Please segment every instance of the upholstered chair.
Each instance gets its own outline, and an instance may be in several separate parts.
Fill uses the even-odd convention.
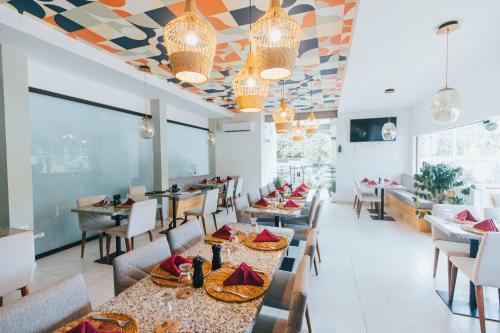
[[[107,229],[115,226],[115,222],[110,218],[112,217],[97,214],[85,213],[78,213],[79,227],[82,233],[81,246],[81,258],[83,258],[84,254],[86,238],[88,232],[97,233],[99,238],[99,242],[100,258],[104,257],[103,256],[103,239],[104,233]],[[77,199],[77,208],[87,207],[100,202],[105,199],[105,195],[99,195],[95,196],[83,197]]]
[[[176,254],[182,253],[200,241],[204,240],[204,235],[199,222],[196,218],[195,220],[189,221],[175,228],[168,231],[167,236],[168,241],[170,248],[171,253]]]
[[[243,177],[238,177],[236,181],[235,189],[234,193],[234,197],[236,198],[241,197],[243,188]]]
[[[81,274],[78,274],[62,280],[53,285],[41,290],[13,303],[0,307],[0,332],[5,333],[14,333],[19,332],[28,333],[51,332],[66,324],[78,319],[89,314],[92,310],[85,283]]]
[[[256,191],[251,191],[247,193],[248,200],[250,205],[251,205],[257,201],[261,198],[259,191],[254,190]]]
[[[234,197],[235,185],[235,181],[236,180],[232,179],[227,182],[225,191],[221,193],[221,198],[223,199],[227,213],[228,215],[229,213],[229,205],[234,209]]]
[[[122,292],[150,274],[154,266],[158,264],[163,260],[171,256],[171,252],[166,237],[160,237],[152,242],[117,257],[113,261],[113,275],[115,296]]]
[[[236,197],[235,201],[236,215],[236,219],[238,223],[251,223],[251,215],[244,210],[248,208],[249,208],[249,204],[248,200],[246,196]]]
[[[324,202],[325,201],[321,200],[316,207],[314,212],[312,221],[307,225],[288,225],[287,227],[294,230],[294,235],[292,239],[302,241],[307,241],[311,229],[315,229],[319,235],[319,225],[322,219],[321,217],[321,213],[324,206]],[[321,258],[319,242],[316,238],[315,243],[316,251],[318,256],[318,260],[321,264]],[[311,258],[314,259],[314,257]]]
[[[307,209],[307,214],[302,215],[298,217],[285,217],[281,219],[283,225],[300,225],[304,226],[311,225],[317,205],[318,205],[319,196],[316,192],[313,196],[310,205]]]
[[[356,205],[355,205],[358,218],[359,219],[362,209],[364,203],[370,203],[370,204],[375,206],[376,213],[380,212],[380,205],[381,201],[380,194],[380,190],[378,195],[374,193],[372,194],[368,193],[360,186],[358,182],[355,183],[355,188],[357,200]]]
[[[267,196],[269,194],[269,190],[267,186],[263,186],[259,188],[260,196],[263,197]]]
[[[202,207],[195,208],[188,210],[184,212],[185,217],[185,221],[187,221],[189,216],[193,216],[200,217],[202,221],[204,232],[206,234],[205,216],[212,215],[214,223],[215,229],[217,229],[216,213],[218,205],[219,191],[218,187],[217,189],[210,190],[205,193],[205,195]]]
[[[143,201],[149,199],[146,195],[146,188],[143,184],[138,186],[129,186],[128,191],[128,196],[134,200],[135,201]],[[161,225],[161,227],[164,227],[163,209],[162,204],[158,203],[157,208],[160,219]]]

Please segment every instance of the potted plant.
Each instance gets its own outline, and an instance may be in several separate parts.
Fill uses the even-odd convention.
[[[283,182],[283,180],[279,177],[275,177],[273,180],[273,181],[275,188],[277,188],[281,186],[282,186]]]

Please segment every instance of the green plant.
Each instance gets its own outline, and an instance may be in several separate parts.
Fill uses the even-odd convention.
[[[282,186],[283,182],[283,180],[279,177],[275,177],[273,180],[274,186],[277,188],[281,186]]]

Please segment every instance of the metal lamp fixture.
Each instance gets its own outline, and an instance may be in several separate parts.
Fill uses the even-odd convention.
[[[168,23],[164,29],[164,41],[170,60],[173,72],[176,78],[182,81],[198,84],[208,80],[213,64],[216,45],[216,35],[200,18],[196,13],[196,9],[195,0],[186,0],[184,14]]]
[[[456,122],[460,114],[461,106],[461,100],[460,95],[457,90],[448,87],[448,55],[449,33],[453,32],[459,29],[460,26],[458,21],[450,21],[443,24],[438,29],[436,34],[441,35],[446,34],[446,59],[445,82],[445,87],[437,92],[433,99],[431,107],[431,116],[434,121],[440,123],[452,123]]]
[[[300,24],[287,15],[281,7],[280,0],[270,0],[269,7],[267,11],[255,24],[252,28],[250,34],[250,40],[257,59],[257,66],[260,71],[260,77],[269,80],[283,80],[291,75],[297,54],[301,36],[301,29]]]
[[[215,141],[215,136],[214,131],[213,133],[210,129],[207,134],[207,140],[209,144],[213,146],[214,144],[215,146],[216,139]]]
[[[154,135],[155,130],[154,129],[154,124],[152,118],[149,114],[148,110],[147,87],[147,74],[152,72],[151,71],[150,67],[144,65],[139,67],[139,70],[144,73],[144,89],[145,111],[145,116],[140,119],[139,126],[139,133],[142,138],[147,139],[151,139]]]
[[[282,98],[279,106],[272,114],[276,129],[276,130],[279,135],[288,133],[290,124],[295,118],[295,114],[294,110],[287,105],[285,101],[284,92],[284,80],[282,86]]]
[[[311,110],[308,117],[307,118],[304,123],[304,129],[306,136],[310,137],[314,135],[317,131],[319,128],[319,122],[316,117],[313,111],[314,107],[313,100],[312,79],[310,82],[310,110]]]
[[[387,95],[388,105],[387,111],[388,117],[388,121],[383,125],[382,130],[382,137],[384,141],[393,141],[396,139],[397,131],[396,125],[392,122],[391,123],[390,112],[391,111],[390,96],[391,94],[395,93],[395,89],[387,89],[386,88],[385,93]]]

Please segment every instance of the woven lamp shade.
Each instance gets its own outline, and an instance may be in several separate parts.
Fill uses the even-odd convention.
[[[308,117],[304,123],[304,130],[306,135],[310,137],[311,136],[315,134],[319,128],[319,123],[314,113],[315,112],[311,112]]]
[[[196,84],[204,82],[208,80],[213,64],[216,45],[216,35],[200,18],[196,13],[195,0],[186,0],[185,7],[185,11],[183,15],[169,22],[164,29],[164,41],[170,60],[173,72],[176,78],[182,81]]]
[[[302,126],[301,125],[300,120],[298,120],[292,130],[292,140],[295,141],[303,141],[304,137],[304,130]]]
[[[293,109],[287,106],[284,99],[282,99],[279,107],[272,114],[276,129],[278,134],[284,134],[289,132],[290,123],[295,119],[295,113]]]
[[[250,33],[250,39],[252,47],[256,56],[260,77],[269,80],[281,80],[289,77],[292,73],[301,37],[301,28],[299,24],[284,12],[280,5],[280,0],[271,0],[267,11],[253,26]]]
[[[236,100],[241,112],[257,112],[262,111],[264,102],[268,92],[269,81],[262,79],[255,70],[255,64],[253,55],[249,53],[246,64],[240,72],[235,75],[232,82]]]

